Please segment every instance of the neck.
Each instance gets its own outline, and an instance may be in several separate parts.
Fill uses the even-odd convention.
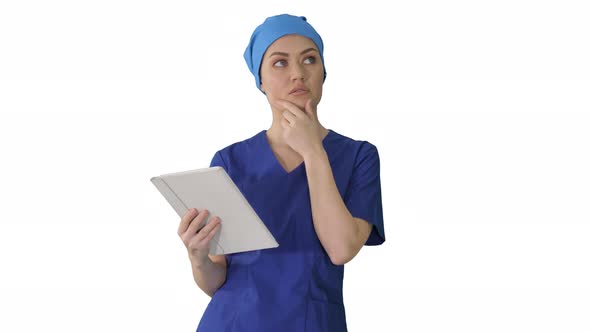
[[[269,142],[273,147],[280,149],[286,149],[291,150],[290,146],[284,141],[283,135],[284,129],[278,121],[273,120],[271,127],[267,130],[266,134]],[[320,122],[320,130],[322,133],[322,138],[326,136],[328,131]]]
[[[267,136],[270,143],[275,147],[280,148],[291,149],[285,141],[283,137],[283,132],[284,130],[280,122],[283,120],[282,110],[276,110],[272,108],[273,121],[270,127],[267,131]],[[322,137],[325,137],[329,131],[319,122],[321,133],[322,131]],[[315,114],[315,115],[317,119],[317,114]]]

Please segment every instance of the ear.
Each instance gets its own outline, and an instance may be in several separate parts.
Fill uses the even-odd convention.
[[[260,82],[260,88],[262,92],[266,93],[265,88],[264,90],[264,86],[262,82]]]

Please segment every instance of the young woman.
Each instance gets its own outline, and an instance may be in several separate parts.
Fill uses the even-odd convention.
[[[276,248],[217,256],[208,255],[210,240],[224,223],[217,216],[211,216],[211,221],[197,233],[200,224],[209,217],[206,209],[191,209],[181,220],[178,233],[188,250],[195,281],[200,288],[212,297],[196,331],[274,331],[347,331],[342,292],[344,265],[352,259],[364,245],[379,245],[385,241],[382,211],[379,159],[376,147],[368,142],[351,139],[325,127],[318,121],[317,108],[322,96],[322,88],[326,75],[323,54],[323,40],[305,18],[283,14],[267,18],[253,33],[244,55],[258,87],[266,96],[272,110],[273,122],[268,130],[263,130],[249,138],[226,147],[215,153],[210,166],[222,166],[240,189],[280,245]]]

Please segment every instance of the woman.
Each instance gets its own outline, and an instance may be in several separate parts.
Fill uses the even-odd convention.
[[[219,151],[214,156],[210,166],[223,166],[278,242],[278,248],[217,256],[208,255],[210,240],[221,227],[222,221],[213,215],[210,222],[197,233],[198,225],[208,218],[208,210],[192,209],[182,218],[178,232],[189,252],[194,278],[198,286],[212,298],[196,331],[347,331],[342,292],[344,264],[351,260],[364,245],[377,245],[384,242],[378,153],[376,147],[365,141],[356,141],[325,128],[318,120],[317,107],[322,96],[322,86],[326,76],[324,64],[322,38],[304,18],[284,14],[267,18],[254,32],[244,56],[260,90],[266,95],[273,114],[273,125],[250,138],[233,144]]]

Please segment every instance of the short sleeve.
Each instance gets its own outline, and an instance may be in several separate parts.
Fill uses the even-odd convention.
[[[385,237],[383,221],[382,200],[380,178],[380,164],[378,152],[376,147],[368,142],[363,142],[360,149],[355,162],[349,186],[345,195],[344,201],[349,211],[353,217],[363,219],[374,226],[369,237],[365,244],[368,245],[380,245],[385,241]]]
[[[211,161],[210,166],[210,167],[219,166],[223,168],[227,171],[228,171],[226,166],[223,160],[219,151],[217,151],[214,155]]]

